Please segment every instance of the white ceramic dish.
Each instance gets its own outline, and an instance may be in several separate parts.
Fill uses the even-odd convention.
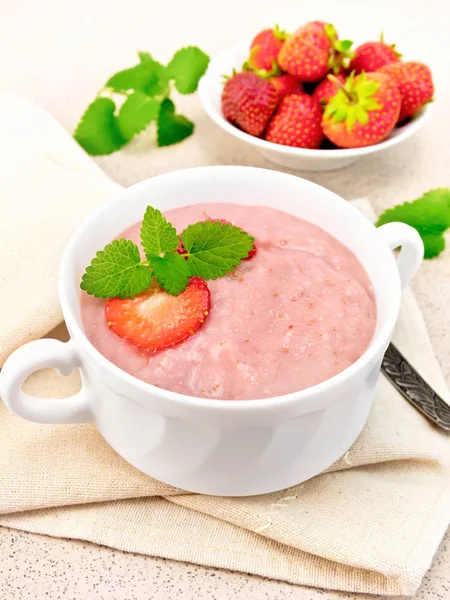
[[[18,349],[6,362],[0,375],[0,394],[9,409],[26,419],[42,423],[65,423],[94,422],[104,437],[116,451],[137,468],[162,481],[193,492],[218,495],[248,495],[265,493],[286,488],[318,474],[345,453],[361,432],[370,410],[383,354],[391,338],[400,307],[401,289],[419,268],[424,247],[416,231],[402,223],[389,224],[377,229],[353,207],[332,192],[306,180],[276,171],[244,167],[219,166],[196,168],[165,174],[137,184],[121,192],[119,197],[102,206],[73,235],[62,257],[59,280],[59,296],[71,340],[67,343],[46,339],[32,342]],[[248,205],[268,205],[311,221],[332,234],[356,254],[366,269],[372,282],[377,302],[377,327],[373,341],[365,353],[350,367],[331,379],[311,388],[284,396],[258,400],[224,401],[184,396],[152,386],[122,371],[99,353],[85,337],[80,318],[80,282],[82,274],[94,255],[120,231],[141,218],[148,203],[163,210],[199,202],[231,202]],[[78,394],[62,400],[31,398],[20,389],[28,374],[45,367],[53,367],[65,374],[80,366],[83,386]],[[391,251],[398,246],[402,247],[397,263]]]
[[[248,56],[250,42],[245,42],[228,49],[212,59],[207,72],[200,82],[199,89],[199,97],[202,105],[209,117],[223,129],[240,140],[255,147],[258,152],[271,162],[293,170],[325,171],[337,169],[350,165],[362,157],[373,153],[380,152],[399,144],[410,137],[422,127],[430,110],[429,104],[409,123],[394,129],[386,140],[378,144],[363,148],[348,149],[314,150],[290,147],[272,143],[245,133],[227,121],[223,115],[221,107],[221,96],[223,88],[223,75],[231,74],[234,68],[241,70],[243,63]]]

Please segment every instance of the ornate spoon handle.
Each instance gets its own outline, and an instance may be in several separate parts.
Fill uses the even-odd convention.
[[[394,345],[390,344],[385,354],[382,365],[382,370],[399,392],[418,410],[422,413],[430,420],[444,430],[450,431],[450,405],[445,402],[428,384],[411,365]]]

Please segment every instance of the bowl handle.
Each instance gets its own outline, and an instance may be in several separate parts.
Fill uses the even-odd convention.
[[[398,222],[394,222],[383,225],[378,228],[378,234],[382,236],[391,250],[401,247],[397,261],[397,265],[399,273],[402,289],[406,287],[418,270],[422,261],[424,254],[424,247],[422,239],[416,229],[404,223]]]
[[[64,375],[68,375],[76,368],[80,366],[80,360],[72,341],[65,343],[51,339],[41,339],[27,344],[16,350],[6,361],[0,374],[0,396],[10,411],[27,420],[40,423],[79,423],[92,422],[93,418],[91,410],[87,391],[85,387],[75,395],[61,399],[38,398],[25,394],[21,388],[27,377],[37,370],[44,368],[54,368]]]

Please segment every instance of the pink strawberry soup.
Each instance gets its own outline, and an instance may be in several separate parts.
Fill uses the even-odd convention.
[[[298,391],[329,379],[356,361],[370,344],[376,326],[376,305],[368,276],[355,255],[333,237],[318,227],[288,214],[263,206],[243,206],[228,204],[199,204],[168,211],[166,216],[180,232],[189,224],[211,218],[228,220],[238,225],[254,237],[258,253],[250,260],[244,261],[233,273],[208,283],[211,293],[211,312],[204,325],[187,341],[167,350],[149,354],[114,334],[108,327],[104,314],[104,301],[83,293],[81,308],[85,332],[92,344],[109,360],[123,370],[142,380],[165,389],[188,395],[215,399],[238,400],[272,397]],[[118,235],[139,242],[140,222]]]

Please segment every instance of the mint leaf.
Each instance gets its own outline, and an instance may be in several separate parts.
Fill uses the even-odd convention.
[[[81,289],[85,290],[88,294],[103,298],[110,298],[117,297],[121,299],[134,297],[148,288],[152,280],[152,276],[148,268],[142,265],[138,247],[131,240],[119,239],[106,246],[104,250],[99,251],[86,270],[82,278]]]
[[[403,222],[415,228],[421,236],[425,247],[425,258],[432,258],[440,254],[445,247],[445,241],[443,234],[450,226],[450,188],[438,188],[427,192],[420,198],[412,202],[407,202],[403,204],[387,210],[380,216],[376,224],[378,226],[395,221]]]
[[[175,107],[173,103],[170,99],[166,98],[161,105],[158,121],[158,125],[157,142],[159,147],[168,146],[179,142],[190,136],[194,130],[194,124],[185,117],[184,116],[175,114]]]
[[[254,243],[254,239],[238,227],[229,224],[223,225],[218,222],[205,221],[187,227],[181,235],[183,244],[188,254],[188,262],[191,276],[199,276],[206,280],[215,279],[229,272],[240,263],[242,259],[247,257]]]
[[[119,128],[114,114],[115,110],[115,104],[111,99],[100,97],[90,104],[81,119],[74,133],[75,140],[91,155],[100,155],[111,154],[126,144],[128,140],[123,135]]]
[[[179,237],[175,229],[167,220],[160,211],[148,205],[145,213],[140,232],[142,245],[147,258],[164,256],[165,254],[176,250],[179,244]]]
[[[138,56],[140,60],[142,63],[149,62],[156,62],[153,58],[149,52],[145,51],[138,51]]]
[[[162,288],[169,294],[176,296],[185,290],[189,281],[190,271],[185,257],[177,253],[173,253],[162,257],[153,257],[149,258],[149,264],[152,270],[152,273]]]
[[[200,79],[205,73],[209,63],[209,57],[197,47],[190,46],[177,51],[167,67],[170,78],[174,79],[176,89],[182,94],[190,94],[196,91]]]
[[[421,234],[422,239],[424,243],[425,250],[424,251],[424,258],[427,259],[435,258],[437,256],[445,249],[446,242],[444,236],[441,234]]]
[[[125,93],[130,90],[140,91],[150,96],[165,94],[167,92],[169,77],[165,68],[159,63],[153,60],[147,52],[145,61],[128,69],[120,71],[114,75],[106,82],[105,87],[109,88],[118,93]]]
[[[137,134],[144,130],[152,120],[157,119],[162,101],[150,97],[140,91],[136,91],[128,96],[121,108],[117,120],[118,126],[125,139],[130,140]]]
[[[155,72],[151,65],[147,66],[141,63],[137,65],[127,69],[120,71],[115,74],[106,82],[105,87],[109,88],[118,93],[125,93],[129,90],[139,90],[144,91],[144,89],[149,80],[155,75]]]

